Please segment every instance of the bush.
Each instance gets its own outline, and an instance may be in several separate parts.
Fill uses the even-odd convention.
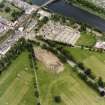
[[[0,3],[0,8],[3,8],[4,6],[4,4],[2,3]]]
[[[60,96],[56,96],[55,95],[54,100],[56,103],[60,103],[61,101],[61,97]]]
[[[104,83],[101,77],[99,77],[97,82],[98,86],[103,87],[104,87]]]
[[[35,95],[38,99],[39,95],[39,92],[37,91],[35,91]]]
[[[37,105],[41,105],[39,101],[37,104]]]
[[[8,7],[6,7],[5,10],[5,12],[10,12],[11,9]]]

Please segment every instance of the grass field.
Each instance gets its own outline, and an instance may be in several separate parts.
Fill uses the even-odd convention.
[[[46,69],[43,65],[38,62],[38,65],[39,69],[37,71],[38,78],[39,84],[40,89],[41,101],[43,104],[44,105],[105,105],[105,98],[100,97],[96,92],[89,87],[81,80],[80,79],[76,74],[77,73],[73,72],[71,67],[69,67],[66,63],[65,66],[65,71],[59,74],[55,74],[51,73],[47,70]],[[61,96],[61,101],[62,99],[61,103],[57,104],[54,100],[54,96]]]
[[[15,60],[14,60],[7,70],[5,70],[2,74],[1,76],[0,74],[0,105],[35,105],[34,89],[33,82],[33,75],[29,64],[28,53],[29,52],[24,52]]]
[[[85,84],[76,74],[69,65],[65,64],[65,70],[62,72],[58,74],[53,73],[48,70],[47,69],[44,65],[37,61],[37,65],[38,69],[37,70],[37,74],[40,92],[41,103],[44,105],[90,105],[105,105],[105,98],[100,97],[96,92]],[[0,105],[36,105],[36,99],[34,95],[34,94],[33,77],[34,76],[29,64],[28,53],[29,52],[25,51],[15,60],[12,63],[7,70],[4,71],[0,77]],[[54,97],[57,96],[61,96],[61,103],[57,104],[56,102],[55,104]],[[91,52],[90,54],[90,58],[88,59],[94,59],[92,56]],[[85,59],[82,60],[86,62],[88,60],[87,56],[85,61]],[[100,56],[96,56],[98,60],[98,57],[102,58]],[[100,59],[100,62],[102,62],[102,60],[104,59]]]
[[[77,42],[76,45],[83,45],[88,46],[92,46],[96,43],[96,39],[95,36],[90,33],[86,32],[88,33],[85,32],[83,32],[82,31],[81,36]]]
[[[99,77],[100,75],[104,80],[105,82],[105,64],[101,62],[98,58],[94,56],[90,56],[90,57],[83,61],[83,62],[87,68],[88,67],[91,68],[95,74],[95,75]]]
[[[87,50],[83,50],[79,48],[71,48],[69,49],[65,49],[68,51],[73,55],[76,60],[84,63],[86,67],[91,68],[93,73],[96,73],[94,74],[98,77],[101,76],[104,80],[105,82],[105,53],[101,53],[93,52]]]

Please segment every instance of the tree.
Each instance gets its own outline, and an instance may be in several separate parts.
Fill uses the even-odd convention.
[[[91,69],[86,69],[85,72],[86,75],[89,76],[91,75]]]
[[[81,49],[84,49],[84,45],[81,45]]]
[[[105,96],[105,92],[103,91],[101,91],[100,94],[102,97]]]
[[[41,105],[39,101],[37,104],[37,105]]]
[[[39,92],[37,91],[35,91],[35,95],[38,99],[39,95]]]
[[[6,7],[5,10],[5,12],[10,12],[11,9],[8,7]]]
[[[14,10],[11,15],[13,18],[13,20],[15,20],[23,13],[15,10]]]
[[[4,6],[4,4],[2,3],[0,3],[0,8],[3,8]]]
[[[83,63],[79,62],[78,65],[83,71],[85,68]]]
[[[104,83],[101,77],[99,77],[98,80],[98,84],[100,87],[104,87]]]
[[[56,96],[55,95],[54,100],[56,103],[60,103],[61,101],[61,97],[60,96]]]
[[[86,31],[86,24],[83,24],[82,22],[80,30],[81,32]]]
[[[0,69],[0,74],[1,76],[2,72]]]

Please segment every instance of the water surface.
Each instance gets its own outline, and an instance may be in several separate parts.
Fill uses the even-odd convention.
[[[99,30],[103,32],[105,32],[105,20],[88,12],[81,9],[72,5],[65,3],[64,0],[60,0],[56,2],[49,5],[48,4],[48,9],[53,11],[54,12],[61,14],[65,16],[74,18],[75,19],[80,22],[82,22],[88,24],[93,27],[98,29]],[[41,5],[47,1],[49,0],[33,0],[33,4]]]

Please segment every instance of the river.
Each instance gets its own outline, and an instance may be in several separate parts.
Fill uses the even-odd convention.
[[[72,5],[65,3],[64,0],[60,0],[56,2],[49,5],[48,4],[48,9],[60,14],[65,15],[63,16],[71,17],[80,22],[82,22],[91,26],[95,28],[96,28],[102,32],[105,32],[105,20],[88,12]],[[41,5],[42,4],[46,2],[47,1],[49,0],[33,0],[33,4]]]

